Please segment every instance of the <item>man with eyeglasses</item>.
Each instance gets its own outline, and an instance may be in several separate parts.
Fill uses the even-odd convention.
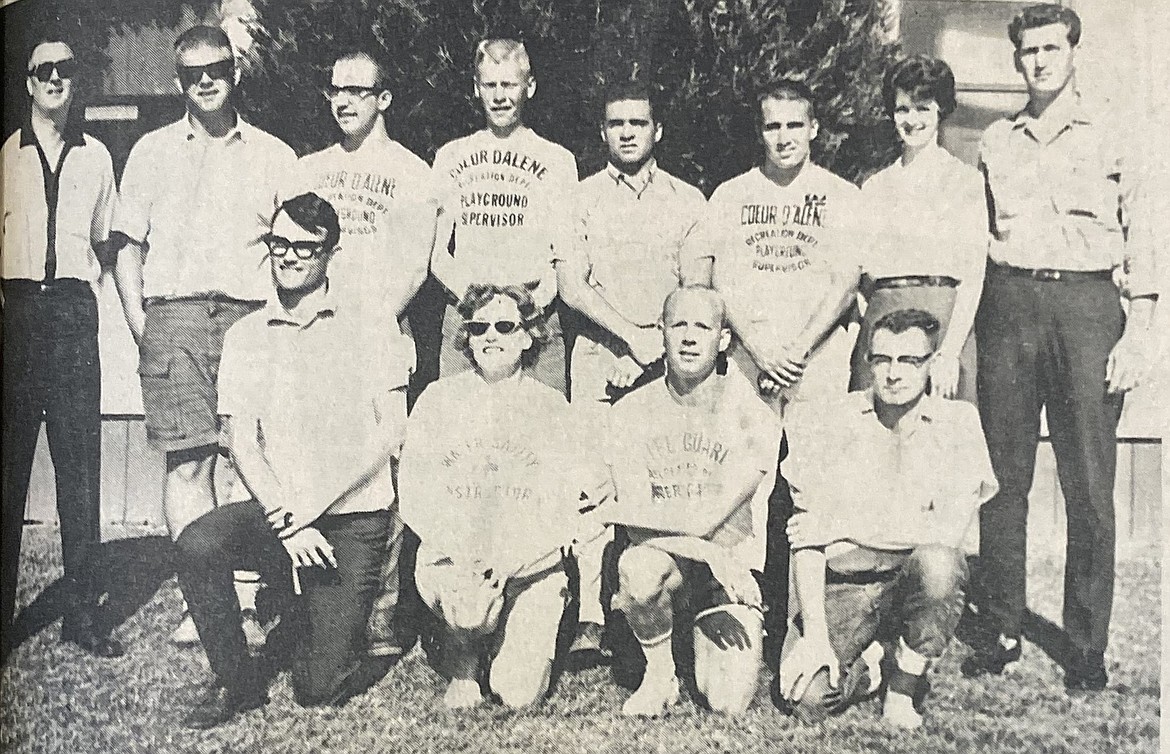
[[[523,123],[523,113],[537,86],[525,44],[514,39],[487,39],[476,48],[474,88],[487,120],[486,128],[443,145],[435,156],[433,173],[440,214],[435,246],[431,258],[432,272],[449,293],[440,352],[440,375],[445,376],[472,368],[467,356],[456,346],[463,323],[455,307],[472,283],[528,286],[538,306],[546,311],[551,339],[527,371],[538,380],[567,395],[565,347],[556,306],[557,286],[553,260],[557,250],[571,243],[570,206],[578,178],[575,157],[566,149],[539,136]]]
[[[382,556],[397,505],[390,461],[399,453],[406,417],[406,389],[413,353],[406,338],[381,326],[360,300],[340,295],[327,274],[341,233],[337,214],[325,199],[310,193],[287,200],[278,210],[266,239],[274,291],[262,309],[240,320],[226,335],[220,367],[220,410],[226,439],[249,499],[219,506],[190,524],[177,540],[179,579],[217,684],[184,720],[189,728],[208,729],[266,703],[268,678],[260,660],[249,655],[231,587],[232,567],[260,571],[282,616],[280,628],[294,643],[293,686],[295,701],[306,706],[341,704],[361,687],[356,672],[365,656],[365,627],[379,583]]]
[[[896,727],[915,728],[923,724],[920,709],[927,688],[925,672],[943,653],[962,615],[967,571],[962,547],[979,509],[998,489],[975,406],[927,394],[930,364],[939,336],[939,321],[927,311],[904,309],[885,314],[875,324],[867,355],[874,374],[873,388],[825,402],[810,402],[791,414],[788,430],[792,445],[785,470],[797,511],[788,524],[795,598],[779,671],[780,691],[801,721],[815,723],[875,693],[882,685],[884,647],[874,640],[892,628],[899,633],[883,704],[883,720]]]
[[[223,335],[236,320],[258,308],[267,291],[264,236],[269,230],[279,186],[296,158],[287,144],[242,120],[230,102],[240,76],[227,35],[217,27],[196,26],[182,33],[175,42],[178,87],[185,97],[186,115],[176,122],[144,135],[130,152],[121,185],[121,196],[112,228],[129,244],[117,257],[116,279],[127,321],[141,352],[139,366],[148,441],[166,456],[164,511],[171,536],[177,538],[187,524],[215,506],[214,474],[218,433],[216,383]],[[264,641],[255,616],[255,578],[241,573],[240,595],[253,644]],[[185,645],[197,641],[193,623],[186,616],[171,639]]]
[[[35,44],[28,58],[26,86],[30,98],[28,119],[0,150],[9,197],[3,208],[2,301],[3,343],[3,599],[1,632],[4,658],[17,642],[13,627],[24,514],[37,439],[42,421],[46,424],[55,474],[68,606],[60,637],[102,658],[120,656],[124,648],[96,621],[97,589],[93,576],[100,539],[100,414],[101,392],[97,306],[93,287],[102,272],[99,251],[105,248],[116,196],[112,160],[104,144],[81,131],[80,123],[71,116],[79,67],[70,46],[55,36]]]

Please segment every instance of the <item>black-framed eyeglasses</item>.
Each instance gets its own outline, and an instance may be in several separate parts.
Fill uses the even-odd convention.
[[[520,324],[514,321],[508,320],[503,320],[492,322],[488,322],[472,320],[467,320],[464,324],[469,335],[474,336],[481,336],[487,333],[488,329],[493,327],[498,334],[505,335],[509,334],[520,328]]]
[[[60,60],[44,62],[30,68],[27,75],[35,78],[42,83],[46,83],[52,80],[52,74],[55,69],[60,79],[70,79],[78,73],[80,68],[79,64],[73,57]]]
[[[285,258],[291,251],[299,260],[306,261],[324,252],[324,245],[319,242],[294,242],[278,236],[268,235],[263,239],[271,255],[277,258]]]
[[[322,91],[323,96],[328,100],[332,101],[344,95],[350,98],[357,99],[363,99],[375,95],[379,90],[371,87],[355,86],[340,86],[328,85]]]
[[[896,361],[899,364],[911,366],[917,368],[922,366],[928,362],[934,353],[919,356],[915,355],[903,355],[895,358],[888,355],[871,353],[867,357],[868,363],[873,367],[887,367]]]
[[[235,63],[233,58],[227,58],[210,64],[198,66],[191,66],[177,65],[177,76],[184,89],[189,88],[202,80],[205,74],[212,80],[227,80],[232,77],[235,71]]]

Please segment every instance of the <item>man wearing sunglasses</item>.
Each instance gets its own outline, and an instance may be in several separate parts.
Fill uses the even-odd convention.
[[[267,676],[248,651],[231,590],[232,567],[260,571],[282,616],[281,629],[294,645],[293,686],[295,699],[304,706],[340,704],[355,692],[356,671],[366,651],[365,627],[378,586],[385,543],[397,515],[390,459],[398,454],[406,418],[406,385],[414,355],[408,341],[369,316],[360,300],[340,295],[327,274],[341,233],[337,215],[327,201],[312,193],[292,198],[280,206],[266,239],[274,290],[264,308],[242,319],[226,335],[220,367],[220,411],[227,443],[245,489],[242,500],[222,505],[191,523],[177,540],[180,582],[218,685],[188,714],[186,726],[207,729],[267,702]]]
[[[13,189],[3,208],[2,302],[3,312],[3,599],[1,632],[5,657],[14,644],[13,625],[22,528],[32,464],[41,422],[45,423],[54,466],[68,604],[60,637],[102,657],[121,656],[123,649],[95,620],[98,593],[92,577],[100,538],[100,372],[97,305],[93,288],[101,273],[98,250],[105,247],[116,196],[112,162],[106,147],[71,119],[78,65],[69,45],[55,38],[36,44],[28,59],[26,86],[30,98],[28,119],[1,147],[5,182]]]
[[[439,226],[431,258],[432,272],[450,295],[443,324],[439,374],[446,376],[471,368],[469,360],[457,345],[463,322],[455,307],[471,284],[523,285],[531,289],[538,306],[545,310],[552,335],[534,364],[525,367],[533,377],[567,395],[565,347],[555,303],[557,292],[553,255],[571,242],[570,209],[578,175],[575,158],[564,148],[541,137],[525,125],[522,118],[528,101],[535,95],[537,84],[525,44],[513,39],[487,39],[478,44],[475,55],[474,90],[485,115],[488,127],[443,145],[436,154],[433,171],[434,187],[439,203]]]
[[[925,672],[942,655],[962,614],[967,571],[962,546],[980,508],[998,489],[975,406],[927,394],[931,358],[937,346],[940,322],[930,313],[913,309],[893,311],[877,319],[867,353],[875,378],[871,389],[801,407],[790,416],[791,452],[784,467],[797,511],[788,524],[795,594],[779,672],[780,691],[803,722],[817,722],[877,692],[882,683],[883,646],[874,640],[892,627],[898,636],[883,706],[883,720],[894,726],[913,729],[923,724],[920,709],[926,691]]]
[[[187,524],[215,506],[213,478],[218,436],[216,378],[224,333],[236,320],[258,308],[268,289],[263,236],[268,233],[279,187],[296,158],[287,144],[242,120],[230,102],[240,76],[228,37],[218,28],[196,25],[176,40],[177,84],[185,99],[186,115],[178,121],[144,135],[130,153],[121,184],[121,195],[113,227],[130,244],[119,254],[116,275],[124,311],[140,351],[139,367],[148,440],[166,455],[164,510],[171,536],[177,538]],[[254,616],[255,580],[242,574],[240,593],[253,644],[264,640]],[[180,645],[197,641],[194,626],[186,616],[172,637]]]

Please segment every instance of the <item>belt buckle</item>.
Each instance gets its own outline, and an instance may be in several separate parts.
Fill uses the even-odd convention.
[[[1038,269],[1033,271],[1033,277],[1038,280],[1043,281],[1060,281],[1062,277],[1061,270],[1045,269]]]

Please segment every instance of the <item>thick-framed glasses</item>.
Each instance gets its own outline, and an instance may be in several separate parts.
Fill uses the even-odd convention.
[[[30,68],[28,72],[29,76],[35,78],[42,83],[48,83],[52,78],[54,69],[61,79],[72,79],[79,71],[79,63],[73,58],[67,58],[57,61],[44,62]]]
[[[379,91],[373,87],[351,86],[339,86],[329,85],[322,90],[322,94],[327,100],[332,101],[343,96],[352,99],[364,99],[374,95]]]
[[[209,64],[200,66],[177,66],[177,75],[184,89],[189,88],[201,81],[205,74],[212,80],[229,80],[235,72],[235,64],[233,59],[229,58]]]
[[[292,252],[299,260],[306,261],[324,252],[324,245],[318,242],[294,242],[278,236],[268,235],[263,240],[272,256],[282,259]]]
[[[873,368],[882,367],[888,367],[895,362],[902,365],[912,366],[916,368],[921,367],[927,363],[934,354],[919,355],[905,355],[894,357],[883,354],[874,354],[872,353],[867,356],[867,361]]]
[[[486,334],[490,328],[494,328],[496,332],[502,335],[507,335],[514,332],[520,328],[520,324],[514,321],[506,320],[491,322],[469,320],[464,323],[469,335],[474,336],[481,336]]]

